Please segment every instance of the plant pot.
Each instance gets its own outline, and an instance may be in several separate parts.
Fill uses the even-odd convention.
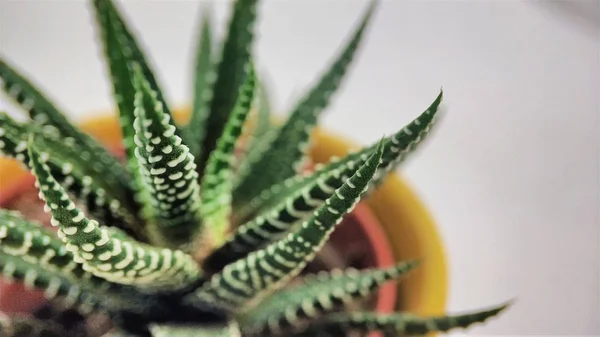
[[[446,275],[445,262],[441,242],[430,216],[411,190],[397,175],[393,174],[367,199],[359,204],[334,233],[330,241],[332,247],[345,259],[341,262],[327,261],[328,266],[339,264],[352,265],[359,268],[375,266],[388,266],[397,261],[416,258],[424,259],[418,269],[407,278],[398,284],[390,283],[380,289],[375,304],[379,312],[390,312],[396,308],[423,315],[440,314],[444,312],[446,297]],[[15,161],[0,158],[0,207],[6,207],[18,197],[30,192],[37,199],[37,192],[33,185],[33,177]],[[343,156],[352,148],[356,147],[349,142],[322,129],[317,128],[315,132],[315,143],[311,150],[312,162],[319,163],[327,162],[333,156]],[[108,148],[117,149],[121,148],[121,137],[117,119],[112,115],[85,120],[81,125],[82,129],[96,138]],[[0,289],[0,310],[6,310],[6,305],[11,303],[17,311],[31,311],[42,297],[40,292],[27,291],[20,285],[14,284]],[[173,114],[178,123],[187,120],[189,110],[181,109]],[[334,255],[326,255],[329,259]]]

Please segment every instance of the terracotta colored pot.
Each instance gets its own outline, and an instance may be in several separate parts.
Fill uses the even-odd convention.
[[[364,202],[359,204],[334,233],[329,241],[333,249],[330,254],[323,254],[328,268],[352,266],[359,268],[365,268],[375,266],[391,266],[397,258],[391,248],[385,228],[380,223],[382,216],[373,213],[370,206]],[[16,162],[4,159],[0,159],[0,207],[5,207],[24,193],[28,193],[37,198],[37,191],[33,185],[33,177],[21,168]],[[18,284],[1,285],[0,292],[0,310],[25,312],[36,308],[42,301],[43,297],[39,291],[25,290],[23,286]],[[81,124],[84,130],[97,138],[108,148],[116,149],[116,153],[120,154],[121,139],[116,119],[108,116],[89,120]],[[380,312],[391,312],[396,306],[398,289],[395,283],[389,283],[380,289],[375,303],[376,309]],[[339,141],[323,142],[324,135],[317,135],[317,141],[312,153],[313,161],[318,162],[327,161],[332,154],[327,155],[327,149],[329,145],[334,145],[328,150],[339,148]],[[176,112],[176,119],[181,120],[187,116],[186,110]],[[445,295],[438,299],[444,301]],[[411,278],[419,275],[415,273]],[[335,252],[338,256],[336,262]]]

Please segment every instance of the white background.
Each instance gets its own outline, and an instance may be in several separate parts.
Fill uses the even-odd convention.
[[[402,170],[434,214],[447,244],[451,271],[450,311],[468,310],[517,298],[516,305],[500,318],[468,331],[474,335],[560,335],[600,335],[600,255],[599,184],[600,5],[598,1],[415,1],[389,0],[382,2],[367,35],[367,39],[346,83],[321,122],[365,145],[396,130],[423,110],[443,86],[448,112],[430,141]],[[111,107],[108,83],[87,6],[84,1],[0,1],[0,45],[3,55],[32,75],[75,118]],[[269,72],[278,110],[284,112],[328,63],[367,5],[365,1],[278,0],[265,2],[261,7],[256,51],[260,68]],[[127,1],[124,7],[136,28],[142,31],[144,41],[173,104],[188,103],[194,22],[199,11],[198,1]],[[221,0],[212,6],[217,17],[218,32],[222,32],[229,6]]]

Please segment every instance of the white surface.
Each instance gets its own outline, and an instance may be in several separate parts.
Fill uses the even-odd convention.
[[[384,0],[376,15],[365,45],[348,79],[322,122],[366,145],[402,126],[428,106],[443,85],[448,111],[430,142],[404,168],[405,174],[434,213],[448,247],[451,271],[450,311],[462,311],[517,298],[516,304],[508,313],[486,325],[469,330],[472,335],[504,334],[599,335],[600,314],[599,125],[600,64],[599,9],[598,1],[553,3],[510,1],[412,1]],[[0,46],[4,55],[29,72],[75,117],[111,107],[108,84],[85,3],[80,1],[0,1]],[[352,28],[366,5],[365,1],[278,1],[262,4],[257,49],[260,67],[266,68],[274,85],[278,109],[287,108],[325,65]],[[189,94],[192,31],[198,10],[197,1],[128,1],[125,7],[144,40],[173,103],[185,104]],[[221,1],[214,7],[220,29],[224,27],[227,5]]]

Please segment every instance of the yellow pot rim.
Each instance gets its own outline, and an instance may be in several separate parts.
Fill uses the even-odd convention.
[[[380,187],[366,200],[368,205],[381,224],[388,238],[396,260],[419,259],[422,263],[412,274],[398,284],[399,309],[422,315],[437,315],[445,313],[448,287],[447,276],[447,267],[442,240],[431,215],[416,194],[397,172],[389,175]],[[311,151],[312,159],[318,163],[326,162],[333,156],[342,157],[352,149],[359,148],[356,144],[319,126],[314,133],[314,141]],[[114,114],[91,114],[92,118],[87,118],[80,123],[80,127],[108,147],[116,147],[121,145],[121,135],[117,119]],[[15,160],[0,157],[0,194],[7,191],[28,174]],[[190,109],[184,108],[175,110],[174,117],[178,122],[186,122]]]

